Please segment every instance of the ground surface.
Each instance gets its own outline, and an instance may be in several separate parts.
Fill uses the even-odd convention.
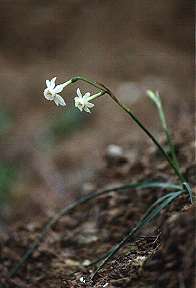
[[[111,193],[82,206],[74,212],[60,220],[26,264],[14,279],[7,279],[7,273],[19,259],[22,254],[36,237],[45,221],[32,221],[27,225],[19,225],[10,229],[9,233],[1,237],[0,276],[3,287],[39,287],[43,288],[48,287],[161,287],[194,287],[194,207],[190,205],[187,196],[182,196],[168,209],[163,211],[157,221],[150,225],[145,229],[134,239],[126,244],[114,258],[97,276],[93,282],[88,279],[93,269],[85,268],[85,264],[96,259],[102,255],[125,234],[129,227],[134,225],[151,203],[167,191],[159,189],[131,190],[125,192]],[[104,167],[98,171],[95,177],[82,193],[86,193],[102,187],[107,187],[108,183],[113,184],[142,181],[147,178],[168,181],[176,180],[168,166],[156,150],[151,145],[145,146],[145,154],[138,148],[133,153],[128,144],[121,159],[110,157],[106,154]],[[188,179],[194,190],[196,185],[195,174],[195,165],[193,161],[193,142],[187,131],[181,131],[176,140],[179,159],[183,165],[183,173]],[[85,283],[81,283],[80,277],[85,278]],[[134,157],[135,153],[141,157]]]

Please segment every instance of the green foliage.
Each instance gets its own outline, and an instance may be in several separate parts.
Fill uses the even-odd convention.
[[[0,110],[0,136],[2,136],[10,129],[12,125],[12,121],[11,117],[6,111]]]
[[[10,191],[13,184],[16,178],[16,168],[12,166],[7,163],[2,162],[1,164],[0,162],[0,205],[3,205],[4,202],[7,201],[10,195]]]
[[[80,129],[82,129],[88,119],[87,115],[82,113],[81,113],[75,109],[73,109],[65,113],[61,113],[57,114],[57,117],[51,117],[47,123],[48,125],[45,132],[41,135],[39,137],[37,140],[37,144],[43,152],[43,153],[51,149],[55,144],[55,143],[64,138],[70,136]]]
[[[49,124],[48,129],[46,133],[41,137],[39,145],[42,146],[46,147],[50,147],[60,140],[73,134],[80,129],[82,129],[89,117],[85,114],[81,113],[75,109],[71,109],[73,110],[68,111],[65,113],[60,113],[57,118],[50,120],[48,126]]]
[[[68,112],[64,113],[63,113],[51,122],[50,131],[54,138],[64,137],[65,135],[69,135],[82,127],[87,118],[85,114],[81,113],[75,109],[72,110]]]
[[[0,164],[0,206],[4,205],[5,202],[9,200],[11,188],[16,178],[16,168],[12,164],[5,161],[1,161]],[[10,114],[5,110],[0,110],[0,136],[3,140],[3,138],[12,126],[13,124],[13,120]]]

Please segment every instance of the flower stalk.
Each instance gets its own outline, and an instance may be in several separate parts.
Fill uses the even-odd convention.
[[[167,125],[160,98],[158,94],[153,94],[151,90],[149,95],[149,91],[147,92],[150,97],[155,103],[159,110],[160,117],[164,130],[166,134],[167,140],[171,150],[171,157],[165,150],[162,146],[145,126],[141,122],[135,115],[127,106],[120,102],[120,101],[106,86],[101,83],[91,80],[85,77],[79,76],[75,76],[70,79],[64,83],[52,88],[62,91],[64,87],[77,82],[78,81],[82,81],[93,86],[99,90],[99,92],[91,96],[89,92],[88,92],[83,95],[78,87],[77,92],[77,97],[74,98],[75,102],[75,106],[81,111],[85,111],[91,113],[90,108],[94,107],[95,104],[88,102],[94,100],[99,97],[103,96],[104,94],[108,94],[116,104],[118,104],[133,120],[145,133],[151,140],[156,146],[167,161],[179,179],[181,183],[185,188],[190,197],[192,203],[192,193],[191,189],[189,185],[183,185],[188,184],[180,171],[179,165],[175,153],[175,151]],[[53,94],[58,93],[54,89]],[[57,80],[54,77],[51,81]],[[47,99],[50,100],[54,100],[57,105],[55,99]],[[58,103],[62,106],[64,104]],[[48,85],[48,81],[46,84]]]
[[[101,95],[107,94],[111,97],[113,101],[119,105],[125,112],[129,114],[134,121],[150,138],[154,144],[155,144],[162,154],[166,159],[174,171],[175,173],[179,178],[181,183],[187,182],[183,176],[178,168],[178,167],[170,158],[167,153],[156,139],[149,131],[140,121],[126,105],[122,104],[116,96],[106,87],[102,84],[88,79],[84,77],[78,76],[77,77],[73,77],[71,80],[71,83],[73,83],[77,81],[83,81],[89,84],[94,86],[95,88],[99,89],[104,93]],[[170,140],[171,142],[171,138],[170,135],[168,135]]]

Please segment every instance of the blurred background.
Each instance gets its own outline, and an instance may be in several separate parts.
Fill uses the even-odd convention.
[[[0,228],[5,229],[7,224],[22,220],[27,222],[33,218],[50,214],[55,208],[67,203],[84,188],[88,189],[88,182],[92,180],[97,169],[102,168],[104,151],[109,144],[127,145],[134,148],[146,139],[144,135],[116,105],[108,97],[96,100],[96,106],[91,115],[73,108],[73,102],[78,84],[67,88],[62,95],[67,103],[66,110],[44,99],[45,80],[57,76],[57,82],[61,83],[75,75],[82,75],[104,83],[125,103],[130,106],[156,136],[160,130],[155,111],[145,94],[146,89],[157,89],[163,97],[169,123],[174,132],[182,125],[188,129],[193,129],[194,58],[194,1],[188,0],[71,0],[0,0],[0,88]],[[80,85],[82,92],[88,91],[93,92],[92,87]]]

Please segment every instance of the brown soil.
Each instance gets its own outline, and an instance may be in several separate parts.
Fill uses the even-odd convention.
[[[18,225],[11,228],[8,234],[1,236],[0,275],[2,287],[35,287],[39,288],[52,287],[141,287],[167,287],[171,288],[180,287],[194,287],[194,227],[195,211],[193,206],[189,204],[188,196],[182,196],[173,203],[170,208],[163,211],[158,219],[148,226],[136,237],[128,242],[108,264],[100,272],[92,283],[90,276],[94,268],[85,268],[84,264],[87,260],[93,261],[102,255],[124,236],[128,228],[134,225],[153,201],[165,193],[162,189],[150,189],[146,190],[130,190],[126,192],[111,193],[82,206],[71,214],[62,218],[52,230],[41,245],[33,254],[33,255],[14,278],[8,280],[7,273],[20,258],[23,253],[37,236],[46,220],[32,221],[27,225]],[[87,186],[83,194],[95,189],[112,184],[142,181],[148,178],[169,181],[175,180],[169,167],[152,146],[145,147],[145,153],[139,150],[134,152],[141,157],[133,157],[132,149],[127,145],[123,157],[115,159],[105,156],[105,166],[98,171],[94,179]],[[183,165],[183,171],[194,191],[196,187],[195,172],[195,165],[193,161],[193,148],[194,144],[189,134],[181,131],[180,135],[175,139],[180,161]],[[85,284],[80,281],[81,277],[85,278]]]

